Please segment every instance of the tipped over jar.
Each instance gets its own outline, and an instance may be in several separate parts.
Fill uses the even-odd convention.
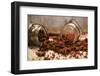
[[[61,37],[65,40],[67,44],[70,44],[76,42],[79,38],[81,34],[81,30],[80,26],[76,20],[74,19],[72,19],[64,25],[61,31]]]

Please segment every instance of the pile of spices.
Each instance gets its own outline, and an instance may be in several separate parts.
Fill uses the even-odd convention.
[[[79,41],[78,39],[75,43],[66,43],[67,39],[66,41],[66,37],[64,37],[64,39],[60,37],[58,37],[60,36],[56,34],[56,35],[49,34],[48,37],[49,38],[47,38],[41,43],[40,47],[36,49],[37,48],[30,48],[28,52],[31,52],[31,55],[28,55],[31,61],[32,60],[60,60],[64,59],[62,60],[73,59],[80,59],[87,58],[88,56],[88,50],[87,52],[88,48],[88,41],[87,34],[83,34],[79,37]]]
[[[78,52],[80,51],[84,51],[82,52],[86,51],[87,53],[88,47],[88,39],[86,38],[83,40],[79,40],[74,43],[73,44],[71,38],[72,40],[74,35],[73,34],[68,34],[65,36],[61,38],[63,39],[59,38],[59,35],[57,36],[58,35],[52,36],[49,35],[48,39],[45,40],[41,45],[38,51],[42,51],[40,52],[42,56],[42,53],[48,51],[48,50],[52,50],[57,53],[64,54],[62,55],[67,55],[73,52],[76,54],[80,53]],[[69,35],[70,35],[69,37],[68,35]],[[68,37],[67,39],[67,35]],[[69,38],[70,37],[70,40]]]

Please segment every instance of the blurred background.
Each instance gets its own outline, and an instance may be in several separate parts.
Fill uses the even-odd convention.
[[[47,31],[54,32],[58,32],[59,34],[59,31],[63,25],[64,26],[68,21],[69,23],[69,20],[74,19],[79,23],[77,24],[80,24],[82,32],[88,32],[88,18],[86,17],[81,17],[75,16],[77,17],[73,16],[60,16],[46,15],[28,15],[28,25],[32,23],[36,23],[41,24],[45,26],[47,26],[45,27],[49,30]]]

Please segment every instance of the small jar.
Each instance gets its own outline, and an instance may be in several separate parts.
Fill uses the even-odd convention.
[[[70,43],[72,43],[76,42],[79,38],[79,37],[81,34],[81,30],[80,26],[76,20],[74,19],[71,20],[63,26],[62,30],[61,31],[61,37],[65,40]]]
[[[47,30],[43,25],[39,24],[30,24],[28,30],[28,45],[31,46],[40,46],[43,41],[47,38]]]

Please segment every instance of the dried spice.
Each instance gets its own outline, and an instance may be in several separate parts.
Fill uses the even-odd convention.
[[[47,51],[47,50],[52,50],[58,53],[61,53],[61,54],[66,55],[69,54],[71,51],[80,51],[81,50],[81,51],[87,51],[87,47],[88,45],[87,45],[88,43],[87,42],[88,42],[87,38],[81,41],[80,40],[75,42],[75,43],[72,43],[71,39],[73,39],[73,37],[74,35],[73,34],[69,34],[70,36],[68,38],[67,37],[62,37],[62,39],[60,39],[58,38],[59,35],[58,36],[55,36],[55,38],[54,38],[51,36],[49,37],[50,38],[44,41],[44,42],[41,44],[40,49],[39,49],[40,51]],[[72,36],[72,38],[71,38],[70,40],[68,38]],[[69,42],[66,42],[66,41],[69,41]],[[68,35],[65,35],[68,36]],[[65,38],[63,39],[63,38]],[[50,39],[52,39],[50,40]],[[69,43],[70,42],[70,43]]]
[[[38,34],[38,38],[40,42],[42,42],[46,40],[47,36],[47,34],[45,34],[44,30],[39,30]]]
[[[45,55],[45,52],[41,51],[39,51],[35,53],[40,57]]]

